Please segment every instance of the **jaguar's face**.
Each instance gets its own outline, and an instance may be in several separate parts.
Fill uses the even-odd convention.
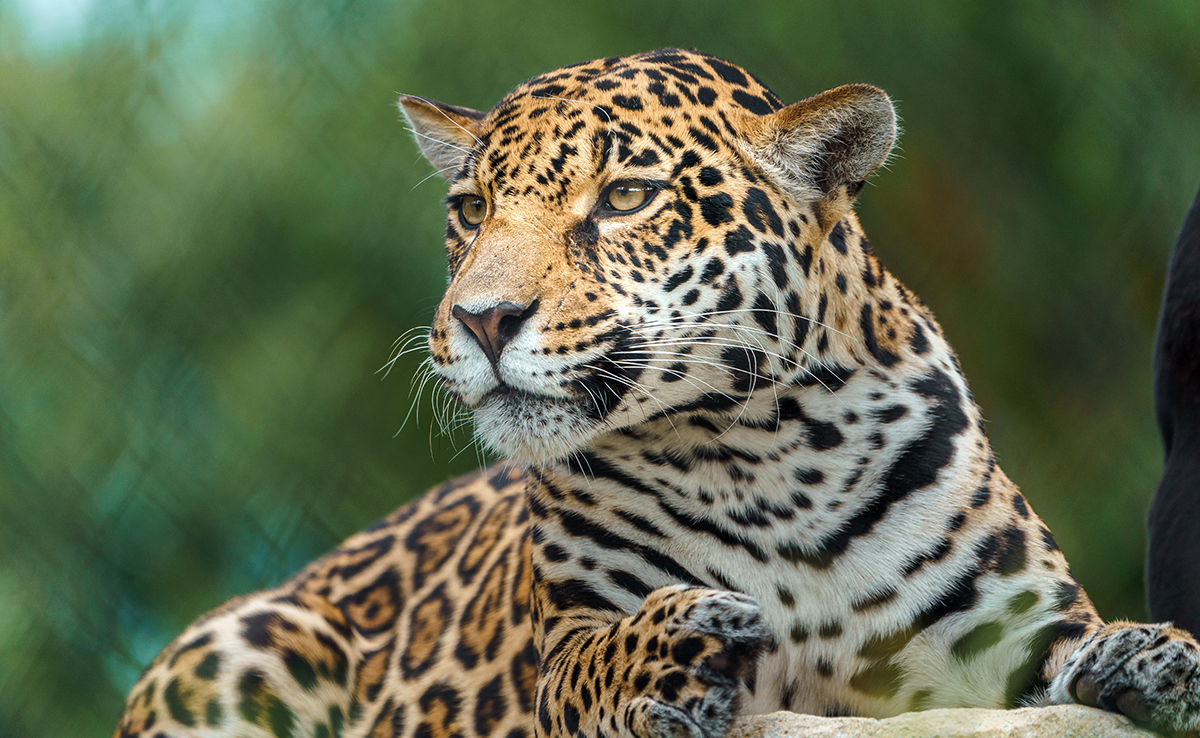
[[[763,134],[763,122],[781,108],[774,95],[735,67],[703,55],[681,52],[598,61],[541,76],[519,87],[486,115],[411,98],[401,100],[427,157],[449,176],[447,241],[450,281],[429,335],[433,368],[446,389],[473,412],[479,436],[509,457],[535,462],[567,457],[598,434],[636,424],[669,411],[735,412],[750,392],[795,374],[804,366],[806,284],[814,251],[831,224],[812,198],[800,197],[760,151],[777,136]]]

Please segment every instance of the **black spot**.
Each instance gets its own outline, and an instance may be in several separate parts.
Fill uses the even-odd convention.
[[[686,685],[688,678],[687,674],[682,671],[672,671],[660,678],[656,683],[655,687],[665,701],[669,703],[675,702],[679,696],[679,690]]]
[[[684,582],[699,585],[704,584],[675,560],[655,548],[635,543],[614,533],[573,511],[559,510],[558,515],[567,533],[572,536],[589,538],[603,548],[610,550],[626,550],[639,557],[646,563]],[[591,478],[608,478],[628,488],[652,496],[656,496],[654,492],[640,481],[621,472],[594,455],[585,453],[572,458],[579,465],[573,467],[575,472],[582,475],[585,469]]]
[[[223,719],[223,710],[220,703],[217,698],[211,698],[206,706],[206,713],[205,718],[206,724],[210,727],[219,727]]]
[[[1024,530],[1014,526],[1005,530],[1002,537],[997,554],[996,565],[996,571],[1003,576],[1008,576],[1020,572],[1027,566],[1027,555],[1026,536]]]
[[[813,257],[813,248],[811,244],[807,244],[803,252],[798,254],[793,246],[793,253],[802,268],[804,276],[808,277],[810,273]]]
[[[839,254],[846,255],[848,252],[845,240],[845,232],[843,222],[839,221],[831,230],[829,234],[828,239],[833,246],[837,250]]]
[[[776,309],[769,299],[765,294],[760,292],[755,299],[752,310],[752,315],[756,322],[775,340],[779,340],[778,328],[776,317]]]
[[[164,698],[172,718],[182,725],[190,727],[196,724],[195,715],[186,707],[180,694],[180,682],[177,678],[171,680],[163,693]]]
[[[743,213],[753,228],[764,234],[768,228],[777,236],[784,236],[783,224],[766,193],[758,188],[753,187],[748,190],[742,207]]]
[[[261,719],[265,718],[272,731],[280,738],[285,738],[291,735],[294,719],[293,713],[266,685],[265,675],[257,669],[248,669],[238,681],[238,690],[240,694],[239,713],[248,722],[261,725]]]
[[[725,249],[730,256],[743,252],[751,252],[755,248],[751,232],[744,226],[740,226],[735,230],[731,231],[726,234],[724,242]]]
[[[702,273],[699,281],[703,284],[711,284],[715,278],[724,272],[725,268],[723,262],[718,258],[713,257],[706,265]]]
[[[836,448],[844,442],[844,436],[834,423],[811,418],[794,398],[784,397],[778,401],[778,416],[780,421],[799,420],[805,428],[806,434],[806,441],[809,447],[817,451],[824,451]]]
[[[882,423],[887,424],[895,422],[905,416],[908,412],[908,407],[896,404],[871,411],[872,418]]]
[[[1023,698],[1042,693],[1048,685],[1042,674],[1042,670],[1052,645],[1057,639],[1061,624],[1051,623],[1040,629],[1034,636],[1027,648],[1028,656],[1024,662],[1010,673],[1006,681],[1005,698],[1004,707],[1009,708],[1018,707]]]
[[[597,591],[588,583],[580,579],[567,579],[548,582],[546,588],[547,597],[557,610],[568,610],[576,608],[590,609],[605,612],[618,612],[619,608]]]
[[[722,293],[715,308],[719,312],[729,311],[741,307],[743,300],[742,294],[736,285],[731,280],[729,285]]]
[[[721,148],[712,137],[700,130],[694,127],[690,127],[688,132],[691,139],[700,146],[710,151],[717,152],[721,151]]]
[[[716,99],[717,95],[716,91],[711,88],[706,86],[702,86],[697,90],[696,95],[701,104],[707,107],[711,107]]]
[[[823,639],[833,639],[841,636],[843,632],[843,628],[839,621],[829,621],[821,625],[818,630],[819,637]]]
[[[423,674],[436,660],[439,654],[441,641],[451,615],[451,605],[445,591],[447,586],[443,583],[434,588],[420,603],[411,609],[409,624],[410,642],[400,658],[400,664],[406,678],[412,678]],[[415,637],[418,633],[422,636],[419,644]]]
[[[897,693],[902,681],[903,671],[898,665],[888,662],[878,662],[866,667],[854,674],[849,681],[849,685],[856,690],[866,695],[882,699],[889,699]]]
[[[964,571],[942,591],[942,594],[916,616],[913,622],[914,631],[923,630],[935,624],[945,617],[972,608],[978,597],[978,590],[975,583],[981,571],[977,566]]]
[[[793,643],[799,644],[805,642],[809,636],[809,632],[808,628],[799,622],[795,622],[789,632],[789,636]]]
[[[312,690],[317,684],[316,670],[310,662],[291,648],[283,650],[283,660],[287,669],[299,686],[306,690]]]
[[[971,504],[972,508],[979,508],[987,504],[990,499],[991,495],[990,487],[985,483],[972,494],[972,499]]]
[[[796,469],[793,474],[797,480],[806,485],[812,485],[821,484],[824,480],[824,473],[815,469],[808,468],[804,469]]]
[[[866,612],[881,607],[894,599],[899,595],[896,589],[889,587],[857,601],[852,604],[852,610],[857,613]]]
[[[972,629],[955,641],[951,648],[951,653],[960,661],[966,662],[974,658],[984,651],[996,645],[1002,638],[1004,634],[1004,627],[1002,623],[995,621],[990,621],[981,624]]]
[[[860,327],[868,350],[877,361],[885,367],[891,367],[899,361],[899,356],[894,352],[880,345],[876,336],[873,321],[873,308],[870,302],[863,305],[860,316]]]
[[[718,169],[706,166],[701,169],[698,178],[700,184],[708,187],[712,187],[720,184],[724,181],[724,177]]]
[[[541,692],[537,709],[537,716],[544,735],[551,735],[554,727],[549,703],[548,690]]]
[[[1016,493],[1012,499],[1013,507],[1022,518],[1029,518],[1029,511],[1025,500],[1020,493]]]
[[[675,362],[665,369],[660,376],[661,380],[668,383],[679,381],[685,378],[687,373],[687,366],[681,362]]]
[[[242,618],[243,629],[242,634],[243,638],[252,645],[258,648],[266,648],[271,645],[272,637],[268,626],[281,619],[278,613],[268,611],[253,614]]]
[[[613,96],[612,100],[614,104],[620,107],[631,110],[641,110],[643,106],[642,100],[636,96],[626,96],[618,94]]]
[[[687,281],[693,276],[694,272],[693,267],[689,265],[669,277],[663,284],[665,291],[670,292],[674,290]]]
[[[690,666],[696,657],[705,649],[704,642],[701,638],[693,637],[689,637],[678,642],[674,647],[672,651],[672,657],[675,662],[685,667]]]
[[[1026,590],[1015,595],[1010,599],[1007,606],[1008,612],[1014,615],[1018,615],[1028,611],[1037,604],[1039,597],[1037,593],[1030,590]]]
[[[720,78],[735,86],[745,87],[748,83],[747,78],[742,70],[722,60],[707,56],[704,60],[706,64],[714,70]]]
[[[1080,586],[1074,582],[1062,581],[1056,587],[1053,604],[1053,609],[1058,612],[1062,612],[1071,608],[1078,600],[1080,593]]]
[[[639,693],[644,691],[648,685],[650,680],[650,674],[643,672],[636,677],[633,684],[635,691]]]
[[[773,107],[763,98],[747,93],[742,90],[733,90],[732,95],[733,99],[740,105],[752,113],[758,115],[764,115],[773,111]]]
[[[175,652],[170,661],[170,666],[174,667],[181,657],[185,654],[208,645],[212,640],[212,633],[206,633],[179,647]]]
[[[793,593],[786,588],[779,585],[777,585],[777,594],[780,601],[785,607],[794,608],[795,604],[795,599]]]
[[[788,280],[786,270],[786,257],[784,249],[779,245],[772,243],[763,243],[763,251],[767,258],[769,268],[776,286],[782,289],[786,287]],[[797,320],[802,320],[804,319],[797,316]]]
[[[916,355],[924,355],[929,349],[929,344],[923,328],[917,323],[912,324],[913,331],[910,337],[910,345]]]
[[[734,220],[730,211],[733,205],[733,198],[726,192],[700,198],[700,212],[705,221],[712,226],[717,226]]]
[[[1047,528],[1043,527],[1041,531],[1043,542],[1047,550],[1054,551],[1059,550],[1059,547],[1051,531]]]
[[[504,716],[507,710],[507,706],[503,693],[502,676],[496,676],[479,690],[475,701],[474,720],[476,736],[488,736]],[[396,736],[403,735],[397,731]]]
[[[195,668],[194,673],[196,677],[205,680],[211,680],[215,678],[219,670],[220,660],[220,655],[216,652],[210,652]]]
[[[920,712],[928,709],[933,697],[933,691],[928,689],[923,689],[914,692],[909,701],[907,709],[908,712]]]
[[[791,498],[791,503],[797,508],[804,510],[812,509],[813,505],[812,501],[807,495],[802,492],[797,490],[792,493]],[[786,511],[790,514],[785,515],[780,512],[780,508],[776,508],[775,511],[778,517],[785,520],[790,520],[795,514],[786,508],[781,508]]]
[[[631,593],[642,600],[654,590],[632,573],[621,570],[607,570],[607,576],[610,581],[625,590]]]
[[[929,551],[918,554],[904,566],[902,572],[904,577],[910,577],[922,568],[925,564],[939,561],[945,557],[952,549],[952,541],[948,538],[943,538],[934,548]]]

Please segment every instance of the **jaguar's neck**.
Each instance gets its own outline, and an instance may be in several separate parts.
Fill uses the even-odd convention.
[[[804,368],[787,376],[766,376],[734,405],[717,411],[701,409],[662,413],[632,427],[603,436],[567,460],[539,467],[533,498],[553,506],[608,506],[619,512],[635,532],[667,535],[701,525],[719,543],[743,549],[755,558],[784,545],[795,556],[831,556],[847,545],[845,536],[869,530],[893,504],[916,489],[933,487],[945,494],[970,494],[956,482],[992,462],[983,434],[966,432],[980,420],[952,353],[925,307],[876,262],[855,220],[851,216],[837,225],[825,241],[806,253],[796,248],[795,268],[806,272],[807,293],[800,310],[809,328],[791,344],[800,348]]]
[[[804,359],[812,366],[862,368],[886,375],[919,373],[921,367],[939,365],[949,359],[958,374],[957,365],[934,317],[921,301],[880,265],[866,236],[853,212],[849,212],[832,227],[824,240],[815,246],[791,244],[790,248],[797,257],[799,283],[804,284],[801,311],[808,324],[807,334],[798,337]]]

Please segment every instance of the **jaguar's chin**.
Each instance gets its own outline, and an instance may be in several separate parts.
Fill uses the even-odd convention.
[[[507,457],[522,462],[537,464],[563,459],[584,447],[599,431],[600,423],[582,401],[528,393],[507,389],[489,393],[473,410],[477,435],[490,447]]]

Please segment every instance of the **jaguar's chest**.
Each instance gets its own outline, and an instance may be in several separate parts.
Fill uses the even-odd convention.
[[[591,606],[632,614],[652,590],[680,582],[743,592],[758,601],[776,644],[761,666],[749,709],[891,715],[928,702],[978,704],[978,695],[926,691],[923,685],[944,684],[947,669],[963,669],[965,685],[972,683],[966,663],[955,656],[955,644],[985,623],[1027,584],[1021,579],[974,581],[993,521],[971,509],[971,491],[985,481],[991,461],[976,424],[976,411],[950,373],[935,371],[906,381],[880,382],[876,376],[846,374],[837,385],[806,393],[759,397],[724,427],[713,422],[649,425],[639,436],[581,454],[561,474],[549,467],[531,489],[531,512],[535,527],[535,567],[553,601],[585,597]],[[1012,669],[1023,657],[1022,647],[995,651],[996,669]],[[689,442],[698,428],[711,434],[705,443]],[[1002,705],[1004,694],[986,695],[983,701]]]

